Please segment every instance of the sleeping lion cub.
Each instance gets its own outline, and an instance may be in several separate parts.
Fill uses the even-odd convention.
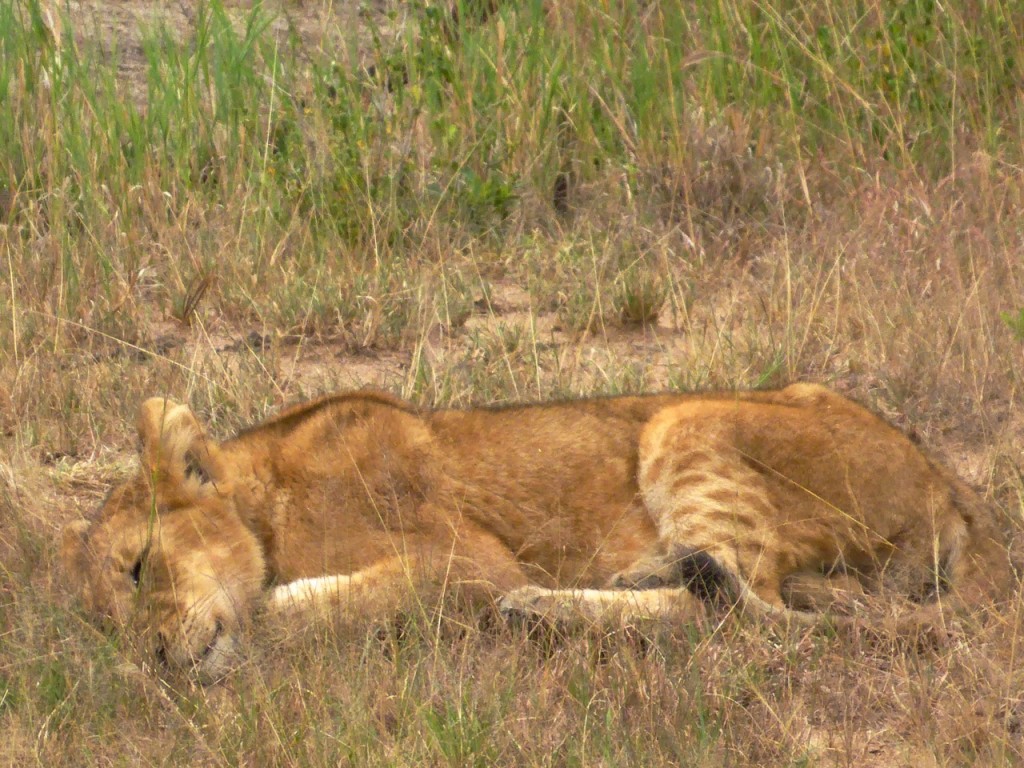
[[[630,396],[464,410],[421,410],[387,395],[364,391],[331,395],[290,409],[221,443],[209,438],[189,407],[156,397],[140,408],[141,466],[136,476],[113,489],[93,520],[69,524],[61,551],[69,577],[89,612],[141,631],[159,658],[212,679],[231,667],[239,629],[255,606],[289,612],[331,610],[354,616],[387,616],[412,592],[438,595],[449,590],[517,612],[567,616],[691,616],[706,603],[730,605],[758,614],[805,621],[826,604],[836,583],[875,593],[884,588],[914,602],[993,600],[1009,586],[1008,554],[991,510],[951,472],[932,463],[905,436],[860,406],[820,385],[798,384],[776,391]]]

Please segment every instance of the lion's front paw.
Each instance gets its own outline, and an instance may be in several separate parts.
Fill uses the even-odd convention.
[[[518,588],[502,596],[498,601],[498,609],[501,615],[507,619],[516,620],[526,617],[536,617],[544,613],[544,606],[545,598],[551,591],[537,586],[531,585]]]
[[[632,590],[643,590],[656,589],[680,585],[680,579],[676,561],[666,556],[660,555],[641,559],[628,568],[613,575],[609,582],[609,587],[613,589]]]

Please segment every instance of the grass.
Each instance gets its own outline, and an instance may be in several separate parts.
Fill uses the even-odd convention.
[[[316,3],[190,4],[147,22],[121,24],[114,3],[89,22],[33,0],[0,0],[0,568],[0,762],[5,764],[572,765],[1011,765],[1020,763],[1020,606],[958,630],[938,649],[895,647],[866,633],[778,638],[761,626],[649,627],[650,642],[578,632],[548,645],[463,615],[442,626],[413,616],[406,627],[252,628],[252,661],[229,684],[208,690],[141,672],[131,642],[94,631],[61,584],[55,546],[62,524],[93,509],[133,460],[132,413],[154,393],[187,400],[223,435],[285,404],[332,389],[373,384],[433,406],[677,388],[772,386],[803,378],[836,385],[917,436],[1000,508],[1020,548],[1024,281],[1019,225],[1024,199],[1023,14],[1016,4],[808,2],[527,2],[503,5],[484,20],[465,7],[455,26],[439,6],[381,4],[360,15]]]

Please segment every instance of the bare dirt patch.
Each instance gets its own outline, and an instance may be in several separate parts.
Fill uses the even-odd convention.
[[[192,0],[163,3],[150,0],[126,0],[122,2],[107,2],[103,0],[70,0],[66,5],[52,4],[47,20],[58,35],[70,33],[79,46],[93,47],[117,60],[120,83],[141,106],[145,103],[148,60],[142,43],[158,31],[165,31],[177,42],[192,40],[197,32],[197,4]],[[229,1],[222,5],[240,32],[250,20],[267,21],[270,38],[282,45],[289,45],[289,36],[296,36],[304,50],[328,55],[354,67],[365,67],[372,64],[370,27],[385,38],[396,33],[405,24],[406,8],[390,0],[374,0],[356,3],[337,2],[233,2]],[[57,7],[66,8],[66,17],[57,12]],[[70,22],[71,30],[65,30],[64,19]]]

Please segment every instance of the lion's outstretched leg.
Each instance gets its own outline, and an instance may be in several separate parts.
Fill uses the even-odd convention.
[[[513,590],[499,599],[498,608],[506,616],[520,616],[570,624],[582,621],[589,624],[618,625],[630,622],[664,618],[676,621],[691,620],[703,613],[703,605],[688,591],[679,588],[649,589],[641,591],[610,589],[549,589],[531,585]]]
[[[346,574],[329,574],[298,579],[271,589],[265,604],[270,612],[286,614],[328,612],[343,616],[370,618],[386,618],[414,605],[434,604],[444,596],[455,593],[474,604],[494,604],[500,595],[528,584],[528,579],[510,551],[490,533],[467,526],[435,536],[398,535],[380,534],[394,539],[391,547],[396,553],[368,567]]]
[[[276,587],[270,591],[266,603],[267,609],[275,614],[318,614],[336,611],[361,617],[382,616],[396,612],[405,599],[416,592],[418,579],[412,572],[412,565],[399,558],[394,558],[351,574],[336,574],[299,579]]]

